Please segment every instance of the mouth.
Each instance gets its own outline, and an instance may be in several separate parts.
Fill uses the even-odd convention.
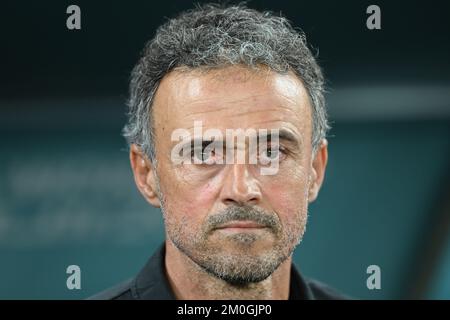
[[[253,221],[233,221],[228,223],[227,223],[220,226],[215,229],[217,230],[221,230],[225,231],[238,232],[252,231],[257,230],[266,229],[267,227]]]

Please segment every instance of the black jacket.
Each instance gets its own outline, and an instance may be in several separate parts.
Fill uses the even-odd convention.
[[[91,297],[87,299],[96,300],[174,300],[175,298],[168,281],[165,271],[165,247],[163,244],[159,249],[149,260],[137,276]],[[343,299],[347,298],[326,285],[314,280],[304,279],[292,263],[291,272],[290,293],[289,298],[290,300]]]

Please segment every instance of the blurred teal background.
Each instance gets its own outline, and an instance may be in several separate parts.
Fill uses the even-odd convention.
[[[139,194],[134,184],[123,139],[119,132],[125,121],[125,101],[128,75],[143,45],[163,18],[191,6],[189,2],[174,1],[156,6],[142,0],[134,4],[79,1],[83,16],[82,29],[78,34],[65,30],[65,8],[71,3],[63,1],[59,4],[7,2],[3,5],[8,15],[2,21],[3,41],[2,60],[7,62],[1,74],[0,127],[0,299],[82,299],[135,275],[165,237],[160,211],[150,207]],[[371,33],[365,29],[365,9],[371,2],[350,1],[340,5],[330,2],[253,1],[248,4],[252,7],[285,12],[294,24],[303,28],[312,44],[321,51],[319,60],[329,80],[328,103],[333,127],[329,139],[329,163],[324,186],[317,201],[310,208],[310,216],[305,238],[293,257],[305,275],[319,279],[356,298],[371,299],[403,299],[407,298],[450,299],[450,99],[449,48],[446,13],[450,11],[443,0],[426,7],[416,2],[392,3],[378,2],[382,9],[382,31]],[[81,290],[68,290],[66,268],[73,263],[81,267]],[[381,290],[368,290],[366,268],[373,263],[381,268]]]

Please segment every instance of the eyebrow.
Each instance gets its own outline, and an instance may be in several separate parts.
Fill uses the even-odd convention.
[[[302,144],[301,140],[297,138],[297,136],[289,130],[281,128],[278,133],[279,140],[289,143],[293,147],[300,148]],[[221,142],[224,147],[226,144],[226,138],[221,140],[215,139],[204,139],[201,137],[193,138],[182,145],[185,146],[191,145],[192,148],[196,143],[204,148],[205,147],[212,143],[219,143]],[[271,129],[267,129],[267,133],[263,134],[259,133],[257,136],[258,141],[263,138],[270,142],[271,134],[272,134]]]
[[[301,143],[301,142],[297,137],[295,134],[288,130],[281,128],[283,129],[279,129],[279,134],[278,134],[280,142],[282,140],[288,142],[294,146],[299,147],[300,147]],[[266,136],[266,138],[269,142],[271,133],[268,132]]]
[[[182,144],[182,148],[190,147],[192,149],[194,148],[196,144],[202,147],[203,148],[205,148],[212,143],[217,143],[221,141],[221,140],[211,139],[204,139],[201,137],[197,138],[193,138],[189,140]],[[222,141],[224,146],[225,146],[225,143]]]

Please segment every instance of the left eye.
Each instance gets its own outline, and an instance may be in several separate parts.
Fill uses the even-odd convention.
[[[280,150],[278,148],[274,149],[268,148],[270,149],[265,150],[265,152],[264,152],[266,157],[272,159],[276,159],[279,155]]]
[[[283,150],[278,146],[271,146],[273,147],[268,146],[268,147],[261,150],[260,157],[262,158],[263,162],[267,161],[271,161],[276,160],[282,157],[283,153]]]

